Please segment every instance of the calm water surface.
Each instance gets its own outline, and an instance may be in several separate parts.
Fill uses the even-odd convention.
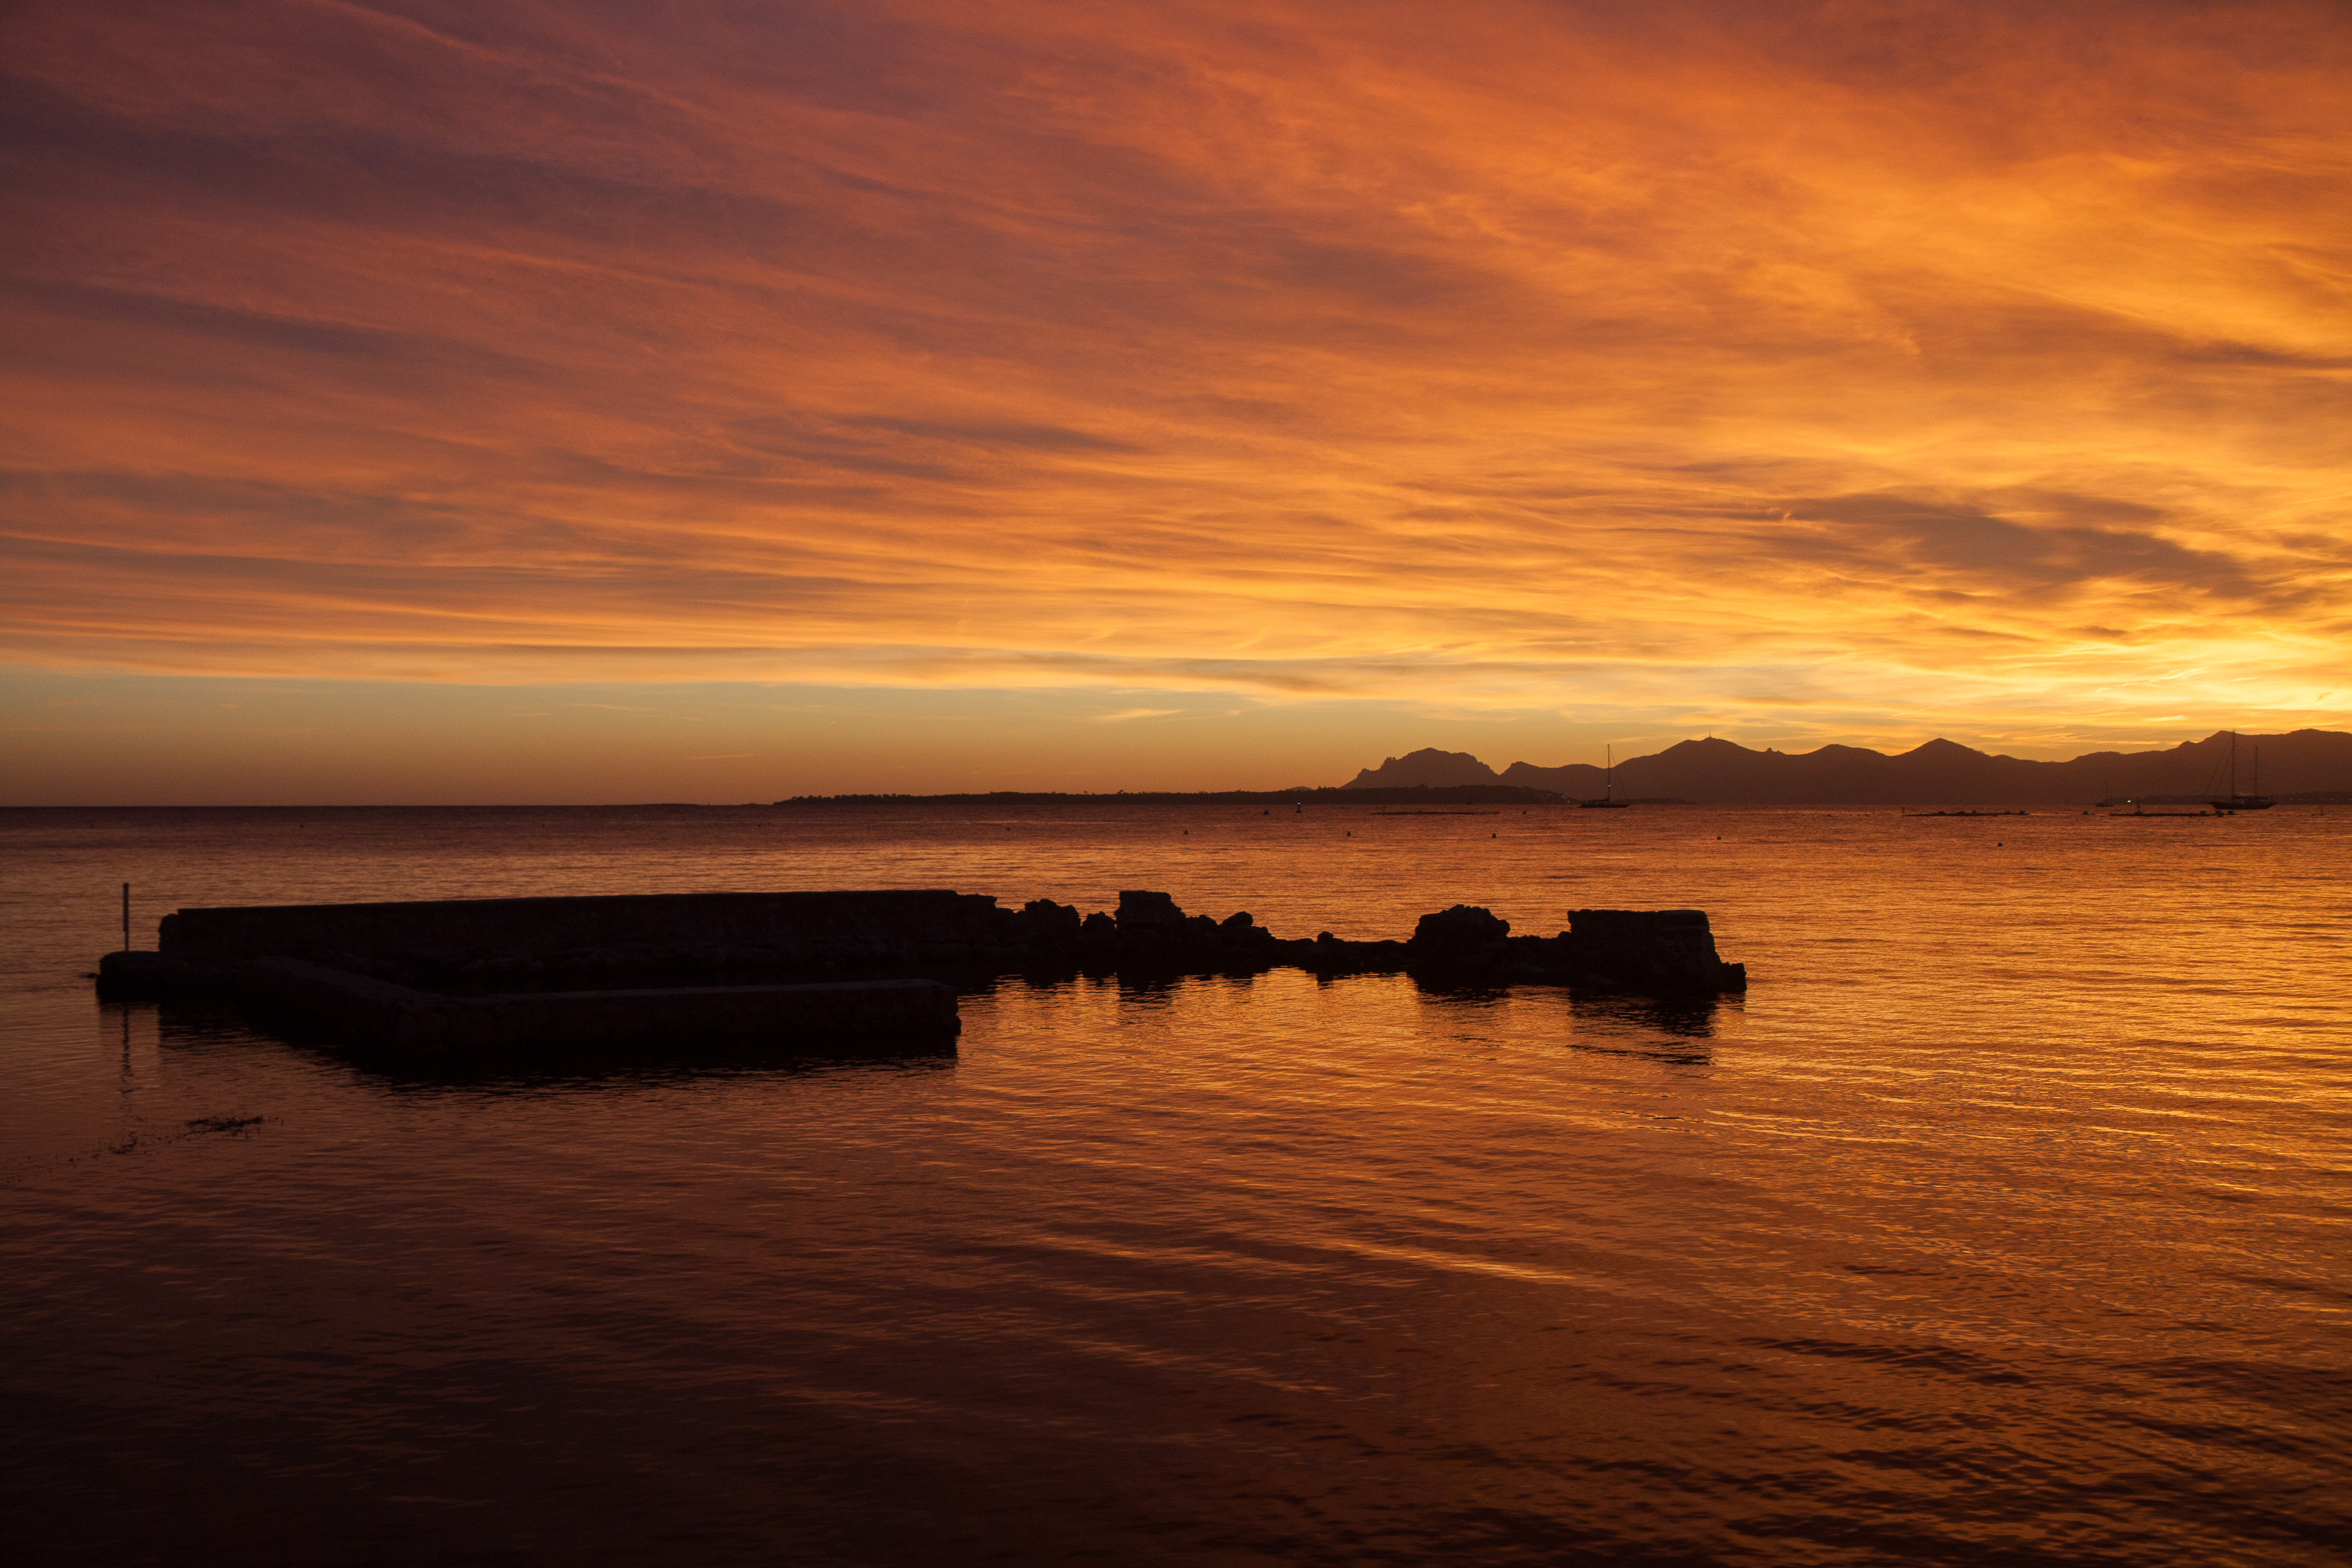
[[[5,812],[5,1037],[0,1038],[0,1456],[12,1560],[29,1563],[2352,1563],[2352,811],[2291,808],[2221,820],[1906,819],[1891,811],[1647,809],[1408,818],[1105,805],[1049,809]],[[1470,900],[1547,933],[1575,906],[1702,906],[1757,983],[1744,1000],[1678,1011],[1537,989],[1444,995],[1390,976],[1021,984],[966,996],[961,1050],[929,1059],[394,1076],[180,1008],[100,1006],[80,976],[117,939],[116,886],[127,879],[152,920],[180,904],[736,889],[934,886],[1110,908],[1120,888],[1164,888],[1202,913],[1247,909],[1282,935],[1404,936],[1425,910]]]

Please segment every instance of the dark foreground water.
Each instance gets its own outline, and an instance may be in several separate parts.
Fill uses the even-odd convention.
[[[1411,818],[1103,806],[1018,811],[5,812],[5,1100],[0,1114],[0,1458],[12,1563],[2310,1563],[2352,1562],[2351,812],[2294,808],[2219,820],[1905,819],[1890,811],[1645,810]],[[1121,887],[1161,887],[1206,913],[1248,908],[1281,934],[1406,935],[1419,912],[1467,900],[1546,932],[1572,907],[1702,905],[1757,983],[1744,1001],[1677,1011],[1536,989],[1438,995],[1395,976],[1004,985],[967,998],[958,1053],[898,1062],[675,1063],[576,1075],[559,1058],[470,1077],[385,1074],[194,1013],[98,1005],[80,975],[114,938],[116,884],[129,879],[152,918],[177,904],[677,889],[935,886],[1108,907]]]

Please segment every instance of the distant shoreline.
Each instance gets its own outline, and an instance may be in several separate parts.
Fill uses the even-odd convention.
[[[1560,805],[1566,798],[1557,792],[1521,786],[1493,785],[1369,787],[1335,786],[1271,791],[1166,792],[974,792],[928,795],[855,794],[797,796],[773,803],[779,806],[856,805],[1016,804],[1046,803],[1213,805],[1221,804],[1271,805],[1297,804],[1412,805]]]
[[[774,802],[322,803],[0,805],[0,814],[101,812],[320,812],[769,811],[832,806],[1014,805],[1255,805],[1268,810],[1279,805],[1358,806],[1470,805],[1569,806],[1578,804],[1553,792],[1504,786],[1320,788],[1303,791],[1147,792],[998,792],[931,795],[867,794],[799,796]],[[1653,807],[1769,809],[1891,809],[1908,806],[2029,806],[2050,810],[2099,807],[2099,801],[1955,798],[1740,801],[1650,796],[1631,798],[1626,805]],[[2276,805],[2287,806],[2352,805],[2352,791],[2312,791],[2273,795]],[[2212,804],[2205,795],[2150,795],[2133,798],[2149,805],[2200,805]]]
[[[0,815],[64,814],[84,812],[356,813],[441,812],[772,811],[839,806],[1179,805],[1317,806],[1431,806],[1494,805],[1573,807],[1577,803],[1553,792],[1497,786],[1321,788],[1301,791],[1154,792],[998,792],[931,795],[864,794],[800,796],[782,801],[717,802],[713,801],[343,803],[0,804]],[[1636,796],[1624,804],[1648,807],[1749,809],[1888,809],[1927,806],[2033,807],[2047,811],[2100,808],[2102,802],[2089,798],[2063,800],[1946,796],[1911,798],[1745,801]],[[2281,806],[2352,805],[2352,790],[2283,793],[2269,797]],[[2205,805],[2214,797],[2191,794],[2132,796],[2147,805]]]

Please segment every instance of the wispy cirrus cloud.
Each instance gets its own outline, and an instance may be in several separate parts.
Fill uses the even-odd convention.
[[[1776,704],[1834,726],[1862,709],[1964,731],[2066,707],[2308,713],[2352,634],[2352,524],[2345,515],[2347,41],[2327,6],[1496,5],[1465,14],[1383,5],[631,7],[249,4],[13,9],[5,23],[10,440],[0,470],[9,658],[51,668],[423,681],[719,679],[1069,689],[1085,712],[1115,687],[1512,707]]]

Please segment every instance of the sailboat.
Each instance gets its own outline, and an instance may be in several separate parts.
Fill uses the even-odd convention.
[[[1604,797],[1580,800],[1576,803],[1581,807],[1624,809],[1630,803],[1614,801],[1613,796],[1613,744],[1607,751],[1608,764],[1604,773]]]
[[[2240,794],[2237,789],[2236,751],[2238,735],[2234,729],[2231,733],[2230,765],[2230,792],[2227,796],[2215,798],[2211,803],[2216,810],[2240,811],[2267,809],[2275,804],[2273,799],[2256,793]],[[2257,747],[2254,758],[2254,786],[2259,791],[2259,751]]]

